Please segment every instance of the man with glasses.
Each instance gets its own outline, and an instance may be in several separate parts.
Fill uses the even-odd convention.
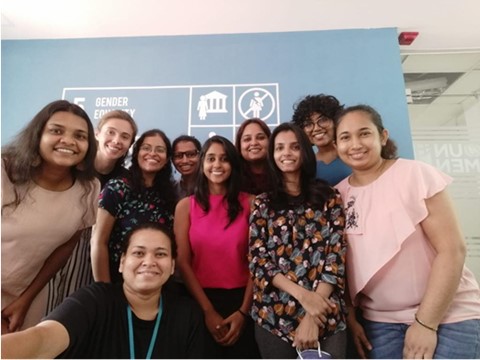
[[[317,147],[316,157],[317,161],[316,177],[327,181],[331,186],[335,185],[346,177],[351,174],[351,169],[341,161],[337,154],[334,139],[334,117],[344,108],[334,96],[328,95],[320,94],[318,95],[308,95],[295,106],[292,121],[303,129],[309,138],[312,145]]]

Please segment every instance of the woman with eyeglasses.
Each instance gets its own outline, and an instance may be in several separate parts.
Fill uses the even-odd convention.
[[[121,255],[121,249],[125,238],[125,234],[135,226],[144,222],[156,222],[165,224],[169,227],[173,227],[173,213],[176,201],[176,196],[172,176],[171,160],[172,149],[170,141],[163,131],[156,129],[144,132],[133,146],[132,163],[129,174],[123,177],[110,180],[105,186],[100,194],[96,224],[94,228],[91,243],[91,252],[93,276],[95,281],[112,282],[120,282],[121,278],[118,268]]]
[[[172,144],[173,152],[172,161],[176,169],[181,175],[180,179],[175,184],[177,192],[178,198],[182,198],[191,194],[195,184],[195,178],[199,160],[199,155],[201,147],[201,144],[199,140],[192,136],[186,135],[181,135],[174,140]]]
[[[293,123],[303,128],[311,143],[317,147],[316,158],[316,177],[327,181],[331,186],[335,185],[346,177],[351,174],[352,170],[338,157],[334,139],[334,120],[336,116],[343,107],[335,96],[320,94],[318,95],[308,95],[296,105],[292,119]]]

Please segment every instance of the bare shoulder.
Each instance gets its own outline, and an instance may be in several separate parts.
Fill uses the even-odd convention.
[[[189,212],[190,204],[190,198],[188,197],[184,197],[186,198],[183,198],[178,202],[176,206],[175,213],[183,214],[187,212]]]

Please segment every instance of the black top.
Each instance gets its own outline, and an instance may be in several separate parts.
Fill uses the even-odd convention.
[[[64,325],[69,333],[70,343],[66,351],[59,355],[60,358],[130,358],[129,347],[127,313],[127,303],[121,284],[99,283],[94,283],[75,292],[47,316],[43,320],[55,320]],[[203,316],[199,307],[192,299],[165,293],[162,295],[163,307],[163,313],[152,358],[203,358],[204,336],[205,331]],[[138,319],[132,311],[134,331],[135,352],[136,358],[145,358],[152,334],[155,320],[147,321]]]
[[[98,172],[96,172],[96,176],[99,180],[101,184],[101,190],[109,180],[115,178],[128,176],[129,172],[129,170],[122,166],[117,164],[111,172],[107,174],[102,174]]]

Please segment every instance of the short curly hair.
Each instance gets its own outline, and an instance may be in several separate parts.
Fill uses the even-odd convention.
[[[305,122],[309,120],[312,114],[317,113],[327,117],[328,118],[334,120],[339,112],[343,109],[344,105],[340,104],[339,100],[335,97],[331,95],[320,94],[316,95],[309,95],[294,105],[294,112],[292,118],[292,122],[298,126],[302,127]]]

